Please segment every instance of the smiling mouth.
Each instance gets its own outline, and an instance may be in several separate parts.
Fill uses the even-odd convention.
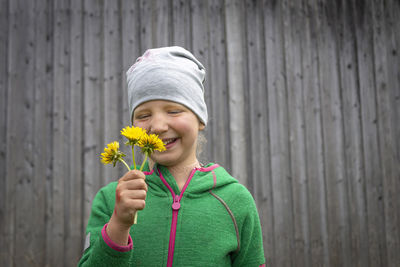
[[[164,144],[166,147],[167,148],[171,146],[172,144],[176,142],[178,138],[167,138],[169,139],[164,139],[162,140]]]

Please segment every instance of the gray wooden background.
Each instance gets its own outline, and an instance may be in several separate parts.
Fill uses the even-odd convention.
[[[119,137],[119,129],[129,124],[125,77],[125,71],[146,48],[176,44],[190,49],[207,67],[206,97],[210,115],[204,159],[220,163],[249,188],[256,200],[262,222],[267,266],[394,266],[400,266],[400,19],[400,2],[396,0],[253,0],[164,1],[94,0],[0,0],[0,255],[0,266],[75,266],[82,252],[85,227],[94,195],[101,186],[118,178],[124,171],[123,167],[102,166],[98,157],[105,144]]]

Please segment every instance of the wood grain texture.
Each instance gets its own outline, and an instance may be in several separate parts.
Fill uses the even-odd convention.
[[[0,58],[4,59],[0,63],[0,131],[0,205],[0,225],[4,225],[1,227],[0,234],[4,237],[0,239],[0,266],[6,266],[10,265],[9,258],[10,253],[8,244],[11,240],[8,230],[10,229],[9,225],[9,220],[6,213],[7,207],[7,178],[6,174],[7,168],[7,132],[8,90],[9,86],[8,81],[8,63],[9,55],[8,57],[9,25],[9,5],[8,0],[0,0]]]
[[[301,39],[303,38],[301,31],[304,24],[302,13],[302,7],[300,1],[284,1],[282,6],[283,14],[283,30],[285,53],[285,57],[284,61],[286,68],[286,81],[287,87],[288,109],[289,139],[290,153],[290,163],[292,186],[293,202],[294,245],[293,248],[296,266],[310,266],[310,244],[308,210],[308,178],[306,172],[306,168],[307,164],[306,159],[305,141],[304,94],[304,90],[302,82],[303,77],[302,62],[302,53],[303,49]]]
[[[346,1],[342,1],[342,8],[338,18],[338,29],[337,34],[338,38],[338,44],[340,79],[341,88],[346,88],[346,90],[341,90],[342,102],[343,107],[342,111],[343,115],[345,162],[345,175],[348,181],[348,195],[350,218],[351,231],[350,235],[351,239],[350,260],[349,264],[352,266],[368,266],[368,245],[368,236],[363,233],[367,233],[367,227],[366,200],[366,195],[364,190],[366,182],[365,179],[365,168],[363,158],[361,127],[361,116],[360,93],[357,81],[357,54],[355,50],[356,45],[356,40],[353,35],[354,29],[354,23],[351,2]]]
[[[242,22],[243,18],[242,9],[243,11],[243,1],[225,1],[225,14],[226,36],[229,41],[226,46],[227,66],[227,75],[229,103],[229,119],[230,123],[229,127],[231,148],[230,149],[232,172],[235,177],[243,184],[247,185],[247,166],[246,162],[247,148],[246,128],[245,119],[244,84],[245,80],[244,73],[244,49],[243,41],[244,31]]]
[[[102,186],[121,177],[126,171],[122,165],[114,168],[100,164],[99,155],[107,143],[117,139],[126,154],[131,155],[118,131],[131,123],[127,98],[126,71],[147,48],[178,44],[193,52],[206,68],[205,97],[209,114],[209,123],[204,133],[207,139],[201,162],[218,162],[248,188],[254,196],[262,224],[265,254],[268,266],[400,266],[400,117],[400,20],[400,2],[395,0],[352,0],[348,1],[308,0],[280,1],[258,0],[211,0],[205,1],[149,0],[64,0],[48,1],[0,0],[0,186],[0,266],[76,266],[82,252],[86,226],[94,196]],[[137,163],[142,161],[141,153],[136,153]]]

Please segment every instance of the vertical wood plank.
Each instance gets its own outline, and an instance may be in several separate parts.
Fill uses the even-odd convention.
[[[159,0],[152,0],[152,9],[153,7],[152,16],[152,21],[153,19],[152,27],[153,25],[152,32],[153,47],[160,47],[169,46],[171,42],[170,40],[171,38],[170,24],[172,24],[170,21],[170,12],[171,8],[169,3],[171,1]]]
[[[229,127],[231,148],[230,149],[231,165],[232,169],[231,171],[233,176],[238,179],[240,183],[247,185],[247,173],[248,175],[246,160],[247,151],[245,115],[244,92],[245,78],[243,74],[244,70],[244,55],[243,41],[244,31],[242,22],[243,18],[243,2],[236,0],[231,1],[225,0],[225,7],[226,45],[227,66],[227,70],[229,105],[229,113],[230,123]]]
[[[280,4],[272,2],[266,1],[265,4],[264,26],[266,51],[267,73],[268,107],[270,147],[270,156],[272,187],[272,194],[274,225],[274,252],[272,264],[278,266],[289,266],[294,264],[292,257],[284,256],[293,254],[293,213],[291,188],[292,178],[290,168],[290,162],[289,139],[288,133],[289,129],[288,113],[287,92],[285,77],[286,73],[285,66],[285,56],[283,46],[284,42],[282,34],[282,10]]]
[[[10,20],[9,15],[9,0],[0,0],[0,58],[4,59],[0,63],[0,105],[1,109],[0,114],[0,221],[1,229],[0,234],[4,237],[0,239],[0,266],[7,266],[11,265],[10,258],[10,248],[11,236],[8,230],[12,228],[7,224],[11,221],[7,212],[7,198],[8,196],[7,191],[9,182],[7,178],[7,133],[8,91],[9,87],[8,78],[8,73],[9,45],[8,47],[9,39],[9,24]]]
[[[46,215],[48,215],[46,208],[49,194],[47,185],[51,174],[52,162],[52,146],[50,141],[52,138],[51,116],[52,112],[52,53],[52,43],[49,36],[52,29],[52,25],[48,23],[49,19],[49,15],[52,11],[46,1],[36,1],[34,10],[35,16],[35,56],[34,105],[34,126],[33,130],[34,142],[34,159],[33,180],[32,184],[33,188],[33,198],[30,207],[35,209],[34,216],[29,219],[34,242],[32,254],[32,266],[44,266],[47,258],[46,253],[46,242],[47,228],[50,223],[47,219]]]
[[[56,265],[67,260],[64,253],[66,249],[64,241],[66,234],[65,230],[67,221],[65,215],[66,211],[65,202],[68,197],[68,187],[64,177],[70,177],[70,160],[69,155],[70,149],[69,145],[70,137],[68,133],[70,125],[70,115],[69,111],[70,97],[68,89],[70,88],[69,71],[69,22],[70,24],[68,9],[69,7],[66,1],[62,0],[54,1],[54,31],[54,51],[53,64],[54,68],[53,79],[54,84],[53,89],[53,166],[51,207],[52,211],[51,216],[51,237],[49,247],[50,253],[50,265]]]
[[[84,237],[83,212],[83,190],[82,186],[83,182],[83,164],[82,160],[83,150],[82,146],[83,140],[83,79],[82,81],[83,65],[82,55],[83,53],[83,15],[82,2],[78,0],[74,0],[69,3],[70,13],[70,41],[69,45],[70,49],[70,74],[69,81],[70,85],[69,96],[70,102],[67,108],[70,112],[70,123],[67,130],[70,137],[69,158],[69,169],[70,177],[64,178],[67,189],[68,195],[66,199],[66,213],[65,254],[65,266],[76,266],[82,254]]]
[[[360,90],[361,120],[363,148],[363,159],[365,163],[365,177],[366,185],[365,189],[366,195],[366,211],[368,215],[367,224],[368,231],[363,234],[368,236],[368,258],[370,266],[387,266],[384,220],[382,196],[382,170],[379,156],[378,139],[376,100],[373,58],[372,25],[370,18],[372,17],[372,6],[370,0],[363,5],[357,1],[352,1],[354,16],[357,46],[357,61],[358,79]]]
[[[152,1],[144,0],[140,0],[140,45],[141,43],[140,50],[140,55],[142,55],[145,51],[146,50],[154,47],[153,36],[153,12]]]
[[[391,120],[395,111],[391,106],[393,94],[391,90],[391,79],[397,79],[394,77],[389,77],[388,64],[388,54],[391,54],[387,50],[386,33],[388,29],[385,26],[385,20],[384,7],[382,1],[373,1],[372,16],[373,25],[374,69],[376,79],[375,81],[377,101],[377,122],[379,134],[378,138],[379,146],[379,153],[382,165],[383,192],[384,210],[385,225],[386,245],[388,262],[388,266],[396,266],[400,264],[400,254],[397,252],[400,251],[400,231],[399,227],[400,223],[400,203],[398,196],[400,185],[399,161],[396,157],[396,142],[394,134],[395,130]]]
[[[32,227],[30,220],[34,215],[34,211],[29,204],[33,201],[32,178],[34,161],[33,154],[33,125],[34,99],[34,76],[35,60],[34,55],[35,37],[34,2],[25,3],[24,1],[12,1],[10,4],[10,28],[9,71],[10,71],[8,88],[7,137],[7,168],[6,173],[7,193],[7,223],[9,227],[8,232],[10,235],[6,240],[10,241],[9,259],[8,261],[11,265],[22,266],[33,264],[34,256],[32,252],[35,245],[31,229]]]
[[[212,161],[217,162],[223,166],[229,171],[232,169],[230,162],[230,150],[229,133],[225,130],[229,128],[229,109],[228,94],[227,75],[226,45],[224,11],[224,0],[208,1],[208,12],[209,26],[208,30],[209,34],[209,63],[206,80],[206,96],[211,96],[208,100],[209,120],[207,142],[213,146],[207,146],[207,149],[211,149],[204,161],[208,162]]]
[[[387,18],[385,26],[388,29],[386,37],[388,46],[388,69],[390,73],[389,87],[393,93],[392,102],[392,107],[394,107],[394,111],[392,119],[392,124],[395,128],[394,136],[395,135],[396,146],[395,151],[398,151],[396,156],[399,163],[400,161],[400,123],[398,123],[400,120],[400,55],[400,23],[397,17],[400,12],[400,3],[392,0],[389,0],[385,6],[385,17]],[[400,164],[398,164],[398,171],[399,173]]]
[[[104,89],[102,80],[103,76],[103,67],[104,61],[102,53],[103,49],[102,34],[102,15],[103,1],[84,1],[84,70],[84,94],[83,98],[84,104],[84,149],[83,154],[84,170],[83,174],[84,178],[84,225],[86,225],[90,212],[92,200],[99,189],[104,183],[101,172],[101,164],[99,160],[99,154],[103,149],[106,144],[103,144],[103,134],[104,129],[102,125],[104,121],[102,104],[103,104]]]
[[[104,55],[104,63],[103,61],[104,75],[102,81],[104,88],[103,106],[104,106],[102,119],[103,117],[104,119],[101,126],[104,130],[104,136],[103,143],[104,145],[116,140],[120,142],[120,150],[127,152],[131,151],[128,147],[124,145],[125,141],[120,136],[120,118],[122,110],[120,108],[120,100],[122,96],[122,90],[123,90],[120,78],[122,74],[121,67],[121,59],[122,53],[121,48],[121,34],[119,20],[120,15],[119,10],[118,1],[109,0],[105,0],[104,4],[103,25],[104,47],[103,51]],[[102,175],[104,179],[104,185],[119,178],[118,172],[118,168],[112,168],[111,165],[106,166],[102,165]],[[130,153],[124,153],[128,155],[127,159],[131,160]]]
[[[122,88],[123,88],[120,102],[122,108],[120,116],[120,129],[125,126],[131,125],[131,120],[127,90],[126,72],[135,61],[142,53],[140,46],[141,45],[140,36],[140,2],[138,1],[123,0],[121,5],[122,35],[122,76]],[[120,178],[127,169],[123,166],[119,166],[119,174]],[[136,162],[141,162],[141,158],[138,153],[135,153]]]
[[[184,47],[188,49],[191,47],[191,15],[189,1],[179,0],[172,0],[172,15],[171,42],[172,44]]]
[[[388,147],[390,149],[384,152],[391,156],[391,176],[386,186],[391,189],[387,191],[389,201],[386,206],[390,208],[386,216],[390,216],[390,226],[387,236],[391,236],[387,241],[388,247],[390,247],[388,254],[391,266],[395,266],[400,265],[400,255],[394,251],[400,250],[400,230],[398,226],[400,223],[400,200],[398,196],[400,189],[400,100],[400,59],[398,55],[398,51],[400,46],[400,24],[396,14],[400,14],[400,2],[388,1],[381,3],[382,12],[385,24],[381,24],[385,34],[384,37],[386,48],[387,94],[389,107],[385,107],[391,111],[387,122],[390,126],[390,137]]]
[[[321,98],[319,90],[318,71],[317,37],[316,16],[317,12],[313,4],[303,0],[302,5],[304,12],[304,21],[305,29],[303,33],[304,38],[299,39],[303,47],[302,54],[303,84],[304,94],[305,137],[306,161],[306,171],[308,182],[309,224],[310,234],[311,266],[329,266],[329,256],[328,231],[326,193],[326,187],[324,177],[323,144],[322,129]]]
[[[208,81],[210,72],[209,55],[210,55],[209,46],[209,41],[208,12],[208,8],[207,1],[190,1],[191,19],[191,41],[192,39],[191,47],[186,47],[186,49],[190,50],[194,55],[203,65],[206,69],[206,80],[204,86],[204,90],[205,100],[209,113],[213,114],[212,106],[211,101],[212,96],[211,85]],[[202,157],[198,160],[207,162],[213,157],[212,153],[212,149],[214,142],[210,132],[212,126],[209,125],[206,129],[204,133],[207,141],[203,150]],[[209,117],[210,120],[210,114]]]
[[[270,174],[270,143],[268,113],[268,109],[267,105],[268,101],[267,88],[266,65],[264,27],[264,15],[265,10],[262,1],[246,1],[246,22],[247,72],[247,80],[246,84],[247,98],[247,110],[246,114],[247,118],[250,143],[248,154],[248,164],[250,165],[248,187],[253,194],[258,208],[263,231],[264,248],[266,260],[266,265],[273,265],[270,258],[273,254],[274,248],[273,235],[274,231],[273,226],[273,217],[269,214],[273,214],[272,189],[271,185],[272,181]]]
[[[302,32],[304,21],[302,18],[303,11],[300,1],[284,1],[282,7],[285,55],[286,74],[288,97],[289,131],[290,147],[290,165],[292,172],[293,211],[294,243],[294,254],[293,256],[296,266],[310,266],[310,245],[309,232],[308,209],[308,192],[307,188],[308,182],[306,171],[305,129],[304,112],[303,86],[302,81],[303,77],[302,62],[302,55],[303,47],[301,46]]]
[[[362,137],[361,131],[360,94],[359,87],[357,81],[357,54],[355,50],[356,45],[356,41],[354,37],[355,33],[351,2],[346,1],[342,1],[341,6],[341,10],[337,19],[338,31],[338,44],[339,62],[340,80],[343,104],[343,116],[345,155],[345,169],[348,180],[348,190],[351,232],[351,245],[350,249],[351,253],[350,262],[350,266],[368,266],[368,239],[367,230],[366,197],[364,189],[366,184],[365,177],[365,169],[363,160]]]
[[[350,266],[350,234],[347,185],[347,178],[344,172],[345,167],[344,160],[343,127],[342,105],[341,101],[337,54],[337,30],[336,26],[337,12],[337,7],[335,2],[326,2],[318,4],[318,10],[317,25],[319,28],[317,42],[318,40],[318,58],[319,72],[318,76],[320,83],[321,102],[323,126],[325,173],[325,180],[327,187],[328,228],[330,256],[330,264],[333,266]]]

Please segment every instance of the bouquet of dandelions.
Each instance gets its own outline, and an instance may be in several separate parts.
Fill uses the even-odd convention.
[[[127,139],[126,145],[131,147],[133,164],[133,169],[137,170],[134,154],[134,147],[136,146],[140,147],[142,152],[146,156],[140,168],[141,172],[149,156],[156,150],[161,152],[166,150],[165,146],[161,139],[155,134],[147,134],[146,131],[139,127],[127,126],[121,130],[121,134]],[[126,155],[119,150],[119,142],[115,141],[108,144],[104,149],[104,151],[101,155],[101,162],[106,165],[106,164],[113,163],[114,168],[118,161],[122,162],[127,168],[129,172],[131,169],[128,165],[123,159]],[[133,220],[135,225],[137,222],[137,218],[138,210],[135,214]]]

